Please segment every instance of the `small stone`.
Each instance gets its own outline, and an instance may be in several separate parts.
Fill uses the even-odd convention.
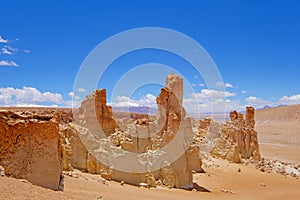
[[[241,172],[241,171],[240,167],[237,171],[237,172]]]
[[[264,183],[260,183],[260,186],[265,187],[266,187],[266,184]]]
[[[220,191],[225,193],[236,194],[234,193],[236,192],[232,191],[226,189],[222,189]]]
[[[3,176],[1,177],[5,176],[5,171],[4,167],[0,166],[0,176]]]
[[[147,183],[140,183],[139,186],[141,187],[148,188],[149,187]]]
[[[71,177],[76,178],[80,177],[79,176],[76,172],[71,172]]]
[[[222,189],[219,191],[226,193],[228,193],[228,190],[224,189]]]
[[[106,183],[106,179],[105,179],[101,177],[99,177],[98,182],[99,182],[105,185]]]
[[[107,173],[101,173],[101,177],[105,179],[110,181],[111,179],[111,174]]]
[[[121,181],[120,184],[122,187],[124,185],[124,181]]]
[[[263,167],[262,166],[259,170],[262,172],[265,172],[265,168]]]
[[[290,176],[296,178],[297,176],[298,175],[293,172],[292,173],[291,171]]]

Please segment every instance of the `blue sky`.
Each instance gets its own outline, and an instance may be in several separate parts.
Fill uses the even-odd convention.
[[[174,0],[150,1],[64,1],[25,1],[3,0],[0,4],[0,16],[1,20],[0,39],[0,105],[25,105],[70,106],[73,88],[74,81],[81,64],[89,53],[101,42],[114,35],[130,29],[145,27],[161,27],[171,29],[183,33],[197,41],[207,51],[218,67],[225,85],[228,109],[234,108],[240,110],[246,105],[252,105],[258,108],[266,105],[295,104],[300,103],[299,79],[300,71],[300,3],[296,1],[181,1]],[[166,73],[178,71],[187,78],[192,89],[185,91],[185,101],[187,109],[191,112],[196,112],[192,105],[196,103],[191,99],[196,96],[200,102],[200,110],[206,111],[210,109],[208,97],[211,94],[202,77],[189,68],[185,68],[188,64],[176,56],[157,50],[145,50],[131,53],[124,56],[114,62],[107,71],[106,75],[98,85],[102,88],[107,88],[108,98],[113,100],[112,105],[123,105],[125,100],[133,105],[153,105],[160,88],[166,80],[161,77],[161,82],[141,87],[135,91],[128,93],[112,94],[113,87],[123,74],[138,65],[154,62],[170,66],[173,70],[165,70]],[[147,73],[137,78],[141,79],[151,74]],[[122,85],[121,91],[126,91],[126,87]]]

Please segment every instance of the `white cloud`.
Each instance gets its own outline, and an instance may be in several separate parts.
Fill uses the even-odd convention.
[[[18,64],[13,61],[9,60],[0,60],[0,66],[5,66],[18,67]]]
[[[253,106],[257,108],[265,106],[274,106],[274,103],[272,101],[268,101],[258,97],[252,96],[248,96],[250,97],[246,98],[246,102],[248,105]]]
[[[73,92],[69,92],[68,95],[69,96],[73,99],[77,100],[81,98],[80,97],[75,95],[75,93]]]
[[[118,107],[124,107],[133,106],[137,107],[140,106],[157,107],[156,102],[156,98],[154,95],[150,94],[146,94],[146,95],[141,98],[142,99],[136,100],[135,100],[125,96],[117,96],[110,105]]]
[[[63,99],[61,94],[48,92],[42,92],[32,87],[28,87],[24,86],[24,87],[20,89],[18,88],[6,87],[8,88],[0,88],[0,105],[4,106],[11,105],[9,106],[26,105],[42,105],[46,103],[50,103],[61,104],[63,103]]]
[[[218,87],[222,87],[233,88],[233,85],[227,82],[228,83],[220,82],[216,82],[216,86]]]
[[[82,88],[78,88],[78,90],[76,91],[81,92],[86,92],[86,89]]]
[[[206,85],[202,83],[198,85],[201,87],[204,87]]]
[[[281,105],[287,105],[300,104],[300,94],[295,94],[297,95],[288,96],[284,96],[276,100],[271,101],[260,98],[259,97],[251,96],[245,99],[247,104],[255,107],[256,108],[261,108],[265,106],[269,106],[273,107]]]
[[[242,90],[241,93],[246,94],[246,91],[244,90]]]
[[[229,83],[225,83],[225,87],[229,88],[233,88],[233,85]]]
[[[12,55],[18,52],[18,49],[16,48],[14,48],[10,46],[5,45],[1,50],[0,54]]]
[[[218,112],[222,113],[231,111],[232,110],[242,110],[246,107],[245,106],[241,104],[241,102],[237,99],[233,100],[227,99],[217,99],[207,102],[198,102],[197,100],[190,98],[186,99],[186,97],[183,101],[183,105],[187,111],[187,112],[192,113],[201,113]]]
[[[236,95],[236,94],[224,91],[211,90],[207,89],[203,89],[198,93],[193,93],[190,98],[184,98],[183,100],[183,104],[187,111],[191,113],[208,112],[224,112],[224,109],[226,109],[227,104],[232,103],[230,104],[237,103],[235,102],[231,103],[231,102],[232,101],[227,99],[225,102],[225,97],[232,97]]]
[[[0,43],[8,43],[8,40],[4,39],[0,34]]]
[[[31,51],[27,49],[23,50],[24,53],[31,53]]]
[[[200,93],[194,93],[193,92],[192,97],[198,99],[201,103],[201,101],[205,101],[209,100],[210,101],[212,99],[217,99],[227,97],[232,97],[236,95],[236,94],[230,92],[224,91],[212,90],[206,89],[202,89]]]
[[[300,94],[296,94],[298,95],[294,95],[287,97],[289,96],[284,96],[279,99],[279,103],[281,104],[288,105],[296,104],[300,104]]]
[[[193,84],[192,83],[192,87],[195,87],[197,85]]]

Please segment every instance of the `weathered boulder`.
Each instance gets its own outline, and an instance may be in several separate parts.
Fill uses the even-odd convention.
[[[0,111],[0,163],[5,169],[5,175],[25,179],[37,185],[55,190],[62,189],[62,174],[63,166],[58,127],[58,116],[50,115],[34,115],[30,113],[21,114],[10,111]]]

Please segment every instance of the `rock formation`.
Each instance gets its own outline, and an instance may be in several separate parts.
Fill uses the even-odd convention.
[[[235,111],[230,112],[230,120],[225,123],[223,128],[222,131],[222,136],[231,143],[235,145],[235,151],[243,158],[248,158],[252,157],[256,160],[259,160],[260,156],[259,155],[259,148],[258,144],[257,133],[254,129],[255,122],[254,119],[254,108],[252,107],[246,107],[246,109],[245,120],[242,114]]]
[[[88,149],[93,158],[97,158],[98,164],[94,164],[101,166],[107,170],[104,174],[109,174],[113,180],[122,181],[132,184],[137,185],[141,183],[149,183],[153,186],[153,180],[160,179],[170,187],[189,188],[193,188],[192,175],[192,170],[199,171],[203,171],[201,167],[201,161],[199,157],[199,146],[192,143],[193,135],[191,121],[182,105],[183,89],[183,79],[177,75],[168,75],[166,83],[166,87],[162,89],[156,100],[158,105],[158,115],[154,118],[138,118],[132,123],[127,119],[126,124],[118,125],[114,119],[111,107],[106,105],[106,94],[105,90],[96,90],[92,96],[88,96],[81,104],[79,111],[75,116],[78,133],[82,142]],[[75,167],[76,159],[73,155],[73,161],[70,161]],[[64,167],[68,167],[67,162]],[[81,153],[85,155],[86,151]],[[82,163],[89,163],[87,161]],[[71,149],[73,148],[71,143]],[[64,149],[70,149],[69,147]]]
[[[236,111],[230,111],[230,120],[226,122],[222,125],[216,125],[217,123],[210,119],[200,120],[199,123],[199,131],[198,135],[197,142],[208,143],[209,141],[212,142],[212,147],[210,151],[212,155],[226,159],[237,163],[241,162],[241,158],[247,159],[251,158],[257,161],[260,159],[259,146],[258,144],[257,133],[254,129],[255,124],[254,117],[254,107],[246,107],[245,117],[240,113]],[[207,139],[198,139],[204,136]]]
[[[58,120],[59,122],[58,116],[50,115],[40,115],[28,113],[17,113],[10,111],[0,111],[0,163],[5,169],[5,174],[12,177],[26,179],[32,183],[43,187],[55,190],[59,190],[63,189],[62,174],[63,165],[62,164],[62,154],[59,141]]]

